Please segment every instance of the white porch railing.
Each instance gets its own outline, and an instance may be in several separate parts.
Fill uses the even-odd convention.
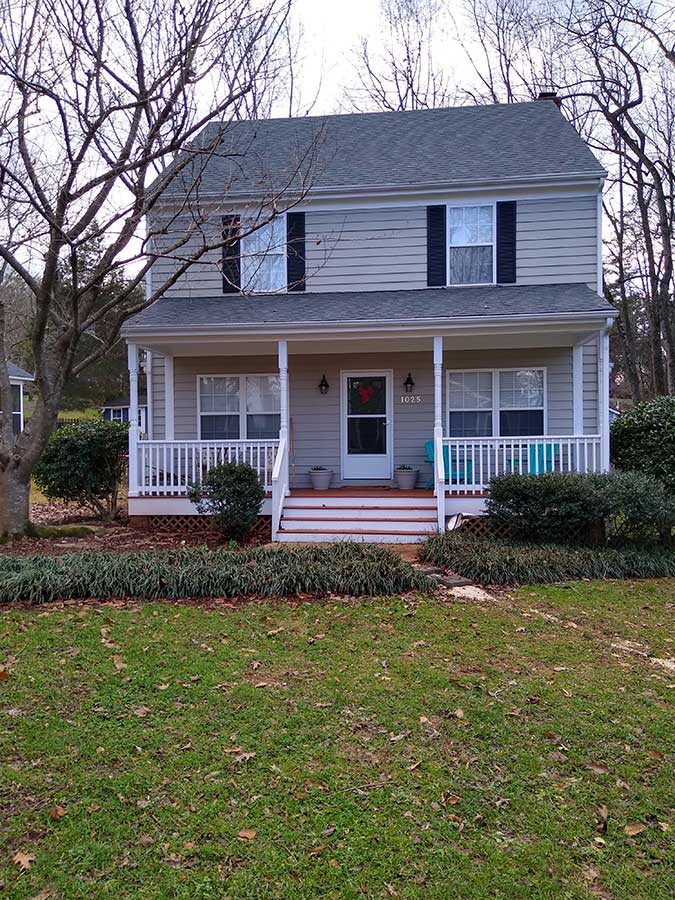
[[[131,496],[186,494],[190,484],[202,479],[210,469],[224,462],[247,463],[255,469],[265,490],[270,491],[272,487],[272,472],[279,444],[278,440],[253,441],[247,440],[227,441],[178,441],[145,440],[136,442],[135,451],[132,443],[130,450],[136,462],[135,473],[133,465],[129,467]]]
[[[491,478],[506,474],[543,474],[549,472],[597,472],[602,470],[600,435],[565,435],[560,436],[505,437],[491,438],[443,438],[443,453],[445,464],[445,491],[451,493],[478,493],[487,490]]]
[[[289,485],[288,444],[287,438],[283,435],[278,444],[278,448],[272,474],[272,539],[276,540],[282,516],[284,500],[288,492]]]

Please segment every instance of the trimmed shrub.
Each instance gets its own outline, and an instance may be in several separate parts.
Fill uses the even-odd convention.
[[[64,427],[54,432],[34,472],[34,481],[47,498],[80,503],[102,517],[115,518],[119,511],[118,502],[120,488],[126,473],[128,448],[128,424],[107,421],[101,418],[81,421]]]
[[[243,463],[223,463],[209,470],[203,479],[189,487],[188,496],[195,504],[200,514],[214,516],[214,524],[226,536],[236,540],[245,539],[257,521],[265,494],[256,472],[250,465]]]
[[[611,579],[675,577],[675,554],[660,548],[590,548],[545,544],[527,544],[463,535],[461,529],[430,538],[420,549],[420,558],[424,561],[445,567],[462,576],[485,585],[510,585],[548,583],[585,579]]]
[[[570,534],[577,533],[582,540],[599,523],[603,523],[607,539],[614,542],[631,541],[648,544],[665,538],[667,543],[675,520],[675,504],[662,484],[654,478],[639,472],[616,472],[597,474],[572,474],[552,473],[540,475],[505,475],[492,481],[486,506],[488,513],[496,523],[508,527],[517,536],[528,540],[566,543]]]
[[[622,470],[641,471],[661,481],[670,493],[675,495],[675,396],[657,398],[651,401],[639,404],[616,419],[611,428],[611,457],[613,465]]]
[[[125,553],[83,552],[52,556],[0,557],[0,603],[25,602],[42,603],[73,598],[136,598],[157,599],[269,597],[303,594],[325,595],[384,596],[417,590],[433,591],[434,583],[392,551],[372,545],[343,543],[329,547],[226,549],[191,548],[167,552],[137,552]]]

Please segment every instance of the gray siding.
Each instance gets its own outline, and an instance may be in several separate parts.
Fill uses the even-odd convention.
[[[153,410],[153,439],[161,440],[165,438],[165,398],[164,375],[164,357],[157,353],[153,353],[152,360],[152,394],[154,407]]]
[[[597,195],[554,199],[519,200],[517,208],[517,283],[524,284],[565,283],[586,283],[595,289],[597,274]]]
[[[289,361],[289,395],[292,424],[294,485],[301,486],[308,484],[308,469],[315,464],[334,469],[338,480],[340,475],[340,370],[393,369],[393,406],[394,464],[420,465],[422,486],[432,475],[425,458],[424,443],[433,436],[433,370],[430,352],[373,354],[366,359],[360,354],[338,354],[326,356],[291,355]],[[547,370],[547,413],[549,433],[564,434],[573,432],[572,389],[572,348],[546,349],[447,351],[444,358],[444,369],[544,366]],[[197,414],[197,375],[204,374],[273,373],[277,371],[277,357],[174,357],[175,396],[175,439],[196,439],[198,435]],[[584,353],[584,416],[586,433],[597,432],[597,375],[595,369],[595,345],[591,343]],[[421,396],[421,402],[412,404],[402,403],[403,383],[409,371],[415,381],[414,394]],[[155,402],[156,420],[163,410],[163,389],[160,385],[161,376],[156,379]],[[331,387],[327,395],[319,395],[318,385],[324,372]],[[164,431],[156,425],[156,435],[160,438]],[[445,428],[445,377],[444,373],[444,424]]]
[[[306,220],[307,287],[308,291],[330,291],[384,289],[408,289],[426,286],[426,206],[413,207],[307,212]]]
[[[307,291],[329,291],[391,289],[410,289],[426,287],[426,204],[420,206],[306,211]],[[519,199],[517,217],[517,282],[521,284],[570,283],[583,282],[595,287],[597,270],[597,209],[596,194],[583,196]],[[209,221],[196,226],[191,217],[184,215],[169,219],[155,214],[150,221],[151,231],[166,230],[167,234],[155,234],[154,244],[169,254],[154,265],[152,278],[155,287],[175,273],[180,257],[190,256],[205,241],[218,240],[222,214],[213,212]],[[222,297],[221,250],[209,252],[172,286],[167,294],[185,297]],[[170,247],[184,235],[190,236],[183,246],[171,252]],[[475,198],[466,197],[465,203],[481,202]]]

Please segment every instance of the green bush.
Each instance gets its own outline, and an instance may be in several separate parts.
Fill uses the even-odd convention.
[[[118,502],[120,488],[126,472],[128,447],[128,424],[92,419],[65,426],[54,432],[34,472],[34,479],[38,487],[48,498],[81,503],[99,515],[114,518],[119,511]]]
[[[675,577],[675,553],[659,548],[602,547],[598,548],[570,547],[561,545],[508,542],[490,538],[480,538],[465,534],[459,530],[431,537],[420,549],[420,558],[424,561],[445,567],[473,581],[486,585],[509,585],[547,583],[585,579],[613,579]]]
[[[209,470],[201,481],[189,486],[188,496],[195,504],[200,514],[214,516],[214,524],[225,535],[236,540],[240,540],[246,537],[257,521],[265,494],[256,472],[250,465],[243,463],[223,463]]]
[[[102,599],[118,598],[175,599],[203,597],[269,597],[301,594],[367,596],[385,596],[417,590],[433,590],[432,581],[390,550],[372,545],[341,543],[329,547],[226,549],[193,548],[167,552],[137,552],[125,553],[83,552],[52,556],[0,557],[0,602],[45,602],[92,597]]]
[[[602,522],[608,540],[615,542],[630,541],[646,543],[668,538],[675,522],[675,504],[662,484],[654,478],[639,472],[615,472],[598,474],[572,474],[552,473],[540,475],[505,475],[492,481],[486,507],[488,513],[495,522],[510,529],[518,537],[534,541],[565,542],[571,534],[590,535],[592,527]]]
[[[661,481],[670,493],[675,495],[675,396],[658,398],[638,405],[618,417],[612,425],[610,446],[612,463],[616,468],[624,470],[641,471]]]

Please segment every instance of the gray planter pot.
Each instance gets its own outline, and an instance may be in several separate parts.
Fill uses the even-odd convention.
[[[310,471],[309,473],[313,490],[327,490],[330,486],[333,475],[333,470],[320,470],[318,471]]]
[[[395,476],[398,488],[402,490],[411,490],[415,488],[419,471],[418,469],[404,469],[406,470],[397,469],[395,472]]]

